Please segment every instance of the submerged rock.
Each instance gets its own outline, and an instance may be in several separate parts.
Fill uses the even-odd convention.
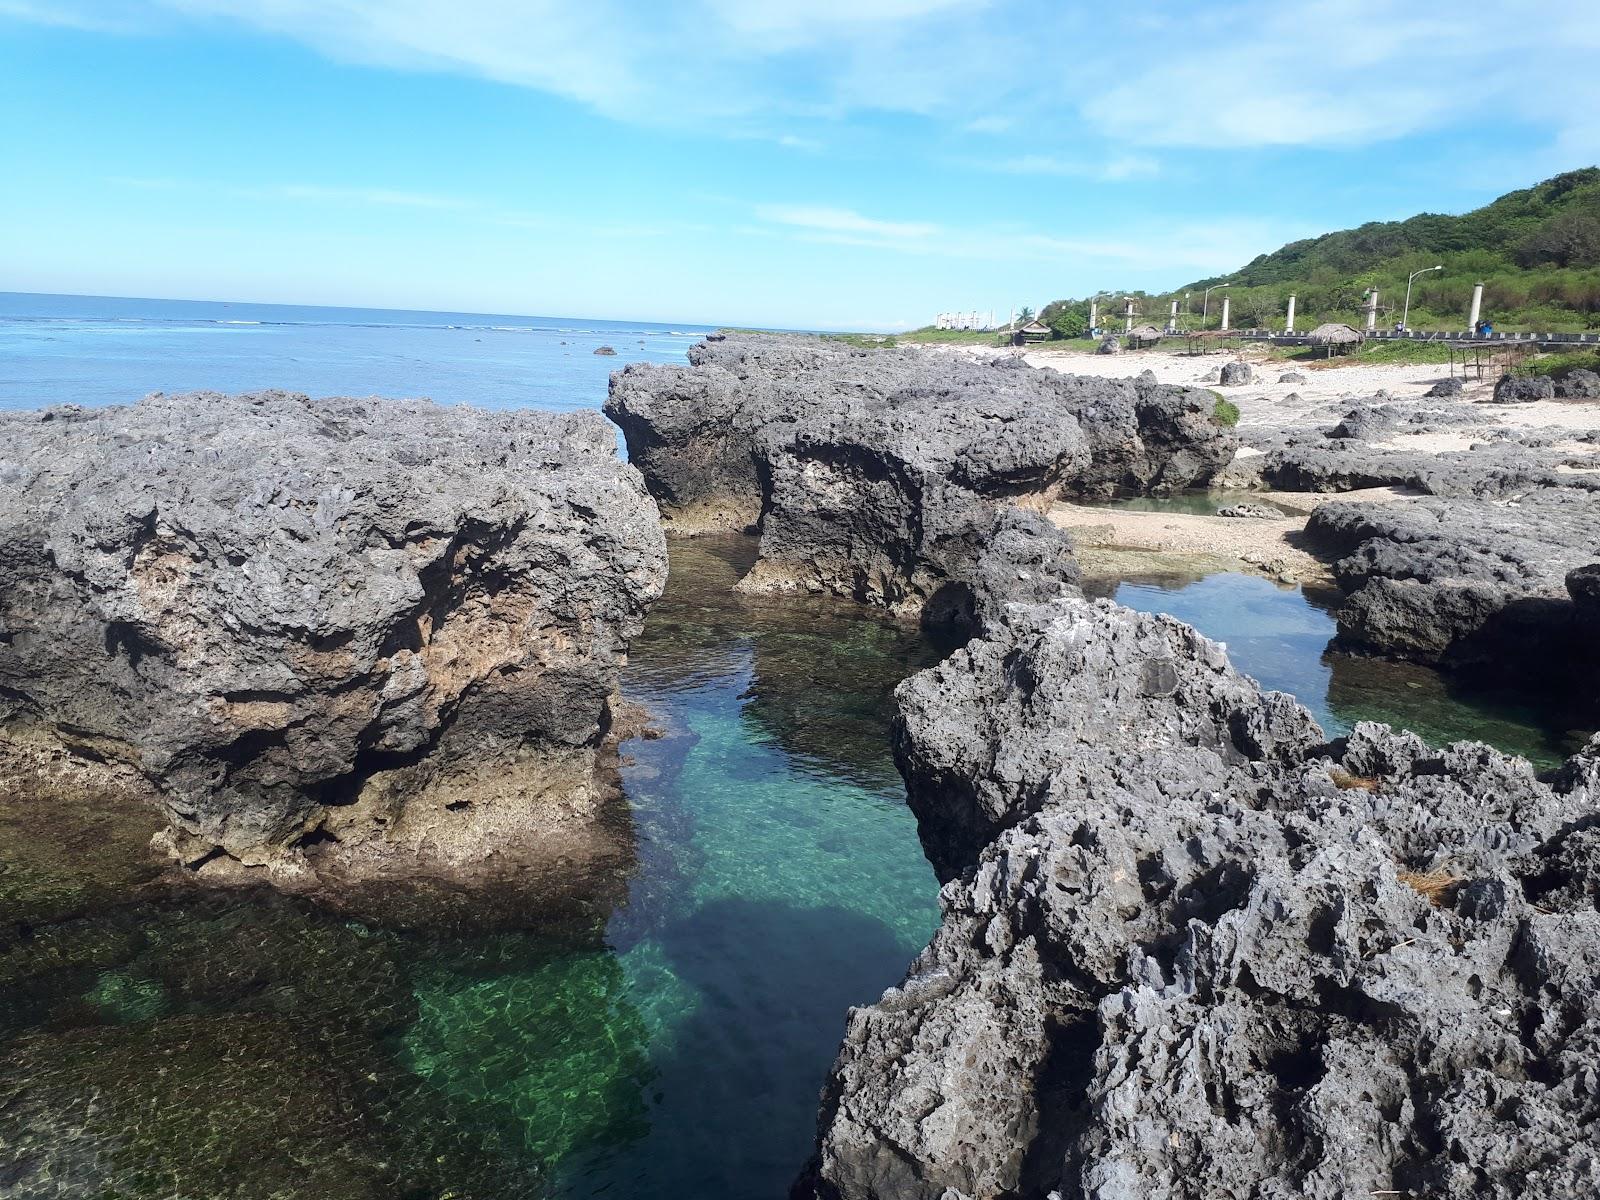
[[[283,885],[383,868],[407,875],[422,861],[449,871],[528,853],[579,860],[591,851],[591,819],[603,797],[594,769],[624,651],[665,579],[665,553],[653,506],[635,471],[617,461],[608,427],[594,414],[496,413],[407,401],[327,400],[270,392],[253,396],[154,396],[133,407],[6,414],[0,420],[0,715],[7,729],[55,737],[81,755],[133,767],[158,790],[174,858],[210,869],[263,866]]]
[[[1223,649],[1179,623],[1095,601],[1010,606],[983,637],[900,687],[896,751],[931,854],[945,878],[942,927],[897,988],[852,1014],[822,1100],[817,1153],[795,1194],[839,1200],[946,1196],[1204,1197],[1237,1194],[1334,1198],[1391,1191],[1457,1197],[1590,1196],[1600,1184],[1600,1159],[1589,1132],[1600,1113],[1594,1080],[1600,1033],[1600,920],[1594,847],[1586,841],[1600,797],[1600,738],[1546,784],[1524,762],[1471,742],[1435,751],[1416,737],[1366,723],[1334,745],[1292,698],[1262,691],[1228,665]]]
[[[690,368],[633,365],[614,375],[606,411],[620,426],[671,531],[685,533],[760,528],[760,559],[741,587],[764,592],[829,592],[936,620],[982,608],[981,589],[1000,585],[1003,573],[992,560],[999,531],[1044,540],[1022,558],[1070,564],[1070,543],[1049,525],[1009,510],[1042,510],[1060,496],[1176,488],[1208,480],[1231,456],[1235,443],[1211,416],[1215,397],[1199,389],[1063,376],[1007,356],[986,363],[941,353],[858,349],[822,339],[742,335],[709,338],[691,351]],[[1022,564],[1003,593],[1029,593],[1044,577]],[[1055,589],[1072,578],[1069,569],[1053,572],[1045,586]]]

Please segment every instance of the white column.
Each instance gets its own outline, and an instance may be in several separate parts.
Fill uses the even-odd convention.
[[[1131,331],[1133,323],[1133,301],[1129,298],[1125,300],[1125,334]]]
[[[1169,322],[1167,328],[1167,333],[1176,333],[1178,329],[1178,311],[1179,305],[1177,300],[1171,302]]]
[[[1222,301],[1221,323],[1220,330],[1228,330],[1230,326],[1230,298],[1225,295]]]
[[[1295,319],[1296,297],[1293,293],[1289,295],[1287,305],[1287,312],[1285,328],[1285,332],[1292,334],[1294,330]]]
[[[1377,289],[1372,289],[1369,296],[1369,301],[1366,316],[1366,331],[1373,332],[1376,328],[1379,295]]]
[[[1482,299],[1484,286],[1481,282],[1474,285],[1469,315],[1468,326],[1469,331],[1475,330],[1480,320]]]
[[[1092,329],[1096,327],[1098,323],[1097,315],[1098,311],[1097,301],[1091,300],[1089,314],[1089,327]]]

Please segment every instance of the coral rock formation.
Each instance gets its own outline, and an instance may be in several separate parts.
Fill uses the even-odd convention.
[[[253,396],[154,396],[133,407],[0,415],[0,722],[10,738],[54,737],[85,757],[134,766],[160,793],[171,853],[184,862],[261,866],[285,884],[309,872],[313,860],[353,871],[390,849],[403,871],[421,858],[458,866],[548,840],[551,853],[575,853],[599,798],[593,770],[626,647],[665,580],[665,551],[654,508],[635,471],[617,461],[610,430],[596,414],[495,413],[416,402],[327,400],[271,392]]]
[[[1600,1037],[1600,861],[1592,835],[1600,788],[1600,738],[1546,783],[1525,763],[1474,743],[1433,750],[1414,736],[1367,724],[1332,745],[1299,705],[1236,674],[1221,648],[1179,623],[1094,601],[1009,606],[981,639],[901,686],[896,751],[932,857],[946,878],[943,925],[900,986],[850,1015],[842,1049],[823,1093],[817,1154],[794,1193],[824,1199],[1081,1196],[1093,1200],[1230,1196],[1590,1197],[1600,1185],[1595,1066]]]

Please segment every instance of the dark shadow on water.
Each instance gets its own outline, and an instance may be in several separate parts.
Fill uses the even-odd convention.
[[[885,924],[844,908],[804,908],[740,899],[712,902],[663,929],[653,940],[670,969],[697,997],[691,1016],[661,1031],[649,1106],[649,1133],[631,1146],[572,1162],[557,1193],[566,1197],[610,1195],[638,1200],[695,1197],[699,1200],[731,1200],[784,1195],[812,1149],[820,1089],[838,1048],[848,1007],[871,1002],[901,977],[907,959],[902,944]]]

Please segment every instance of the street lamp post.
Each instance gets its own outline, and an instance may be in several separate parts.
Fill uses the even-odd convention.
[[[1408,281],[1402,316],[1401,327],[1402,332],[1408,331],[1409,303],[1414,279],[1421,274],[1436,271],[1442,271],[1442,264],[1427,268],[1424,268],[1410,274]]]
[[[1227,283],[1208,287],[1204,290],[1203,300],[1202,321],[1202,327],[1204,327],[1208,311],[1209,292],[1214,289],[1221,288],[1226,288],[1232,285]]]

